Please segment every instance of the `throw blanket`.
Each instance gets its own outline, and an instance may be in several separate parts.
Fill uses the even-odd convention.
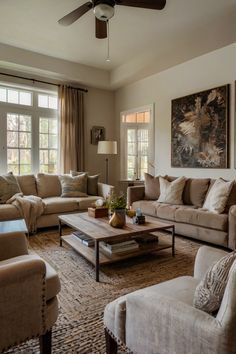
[[[21,215],[25,220],[28,230],[28,232],[36,232],[37,228],[37,221],[38,217],[42,215],[45,206],[41,198],[33,195],[27,196],[23,196],[23,194],[21,193],[16,193],[12,198],[7,201],[7,204],[11,204],[15,206],[19,211]]]

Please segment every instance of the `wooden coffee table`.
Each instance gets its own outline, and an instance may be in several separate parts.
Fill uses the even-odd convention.
[[[127,217],[127,222],[124,228],[121,229],[110,227],[108,218],[95,218],[88,216],[87,212],[83,213],[69,214],[59,216],[59,224],[60,246],[62,246],[62,240],[66,243],[95,266],[96,281],[99,281],[99,269],[100,265],[107,264],[123,260],[124,259],[159,251],[164,249],[171,248],[173,257],[175,254],[175,226],[172,224],[167,224],[157,221],[153,218],[146,217],[146,223],[142,225],[133,224],[131,219]],[[116,254],[108,255],[100,250],[99,244],[102,240],[106,242],[113,241],[122,241],[132,239],[136,236],[141,235],[146,235],[158,231],[164,231],[167,230],[171,230],[172,241],[168,242],[166,235],[162,237],[158,236],[159,241],[144,246],[136,250],[131,251],[124,254]],[[62,224],[69,226],[75,230],[79,231],[93,239],[95,243],[95,247],[86,247],[74,234],[62,236]]]

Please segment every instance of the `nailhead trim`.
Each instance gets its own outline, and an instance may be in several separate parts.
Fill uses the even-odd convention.
[[[134,354],[126,345],[125,343],[124,343],[111,332],[111,330],[109,330],[105,325],[104,328],[109,334],[117,343],[120,347],[121,345],[121,348],[127,351],[128,351],[129,354]]]

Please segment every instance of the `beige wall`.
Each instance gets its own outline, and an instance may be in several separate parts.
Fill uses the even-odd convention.
[[[86,169],[90,174],[100,173],[101,175],[100,181],[105,181],[105,161],[106,155],[97,155],[97,145],[92,145],[90,142],[90,131],[93,126],[104,126],[106,130],[106,140],[112,140],[116,138],[115,126],[114,93],[110,91],[103,90],[90,88],[87,94],[85,94],[85,133],[86,131],[85,142],[86,161],[85,165]],[[117,156],[109,156],[109,183],[114,184],[115,182],[116,173],[115,173],[117,162]]]
[[[119,133],[119,128],[120,112],[126,110],[153,103],[155,104],[155,158],[156,174],[166,174],[178,176],[183,175],[205,177],[203,176],[216,177],[222,176],[230,179],[236,178],[236,169],[234,169],[234,159],[235,155],[234,150],[234,126],[234,82],[236,79],[236,43],[174,67],[158,74],[154,75],[122,88],[117,91],[115,99],[116,113],[116,128]],[[207,89],[226,84],[230,84],[230,153],[230,169],[201,169],[171,168],[171,100],[183,96]]]

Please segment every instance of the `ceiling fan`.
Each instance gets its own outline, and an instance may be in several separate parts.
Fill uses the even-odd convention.
[[[107,23],[114,15],[114,9],[116,5],[120,5],[134,7],[156,10],[162,10],[166,4],[166,0],[90,0],[65,16],[58,21],[59,24],[66,26],[70,25],[76,21],[92,8],[95,15],[96,25],[96,38],[102,39],[107,37]]]

